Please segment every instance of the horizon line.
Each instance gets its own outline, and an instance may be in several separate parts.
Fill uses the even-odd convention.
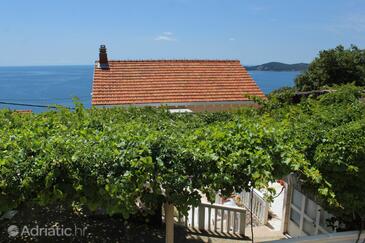
[[[72,66],[94,66],[96,61],[95,60],[93,64],[37,64],[23,65],[25,64],[17,65],[0,65],[0,68],[4,68],[27,67],[60,67],[65,66],[63,67]],[[257,66],[266,64],[271,63],[280,63],[289,65],[300,64],[309,64],[308,62],[304,62],[288,63],[277,61],[269,61],[271,62],[267,62],[259,64],[240,64],[246,67],[253,66]],[[226,61],[241,61],[238,59],[226,59],[228,60],[223,60]],[[177,60],[179,59],[158,59],[164,61]],[[137,60],[144,61],[155,60],[153,59],[139,59]],[[112,61],[132,61],[134,60],[129,60],[125,59],[127,60],[109,60]],[[204,59],[188,59],[191,60],[200,61]],[[212,59],[212,61],[217,61],[223,59]],[[180,59],[183,60],[189,60],[187,59]]]

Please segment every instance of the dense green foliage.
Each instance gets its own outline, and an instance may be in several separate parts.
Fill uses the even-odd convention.
[[[0,111],[0,212],[16,207],[23,203],[34,202],[44,205],[59,201],[70,204],[76,203],[92,209],[103,208],[111,214],[120,213],[126,218],[135,213],[152,213],[164,202],[171,202],[184,212],[188,206],[199,204],[201,191],[211,200],[219,189],[227,196],[234,191],[248,190],[252,186],[259,188],[267,188],[268,184],[292,172],[296,173],[305,187],[316,195],[319,201],[349,225],[365,216],[365,191],[362,186],[365,178],[365,107],[361,99],[361,89],[351,85],[340,86],[333,88],[338,91],[321,96],[317,99],[307,99],[296,105],[283,103],[280,99],[285,99],[292,94],[292,90],[285,90],[288,94],[283,97],[273,95],[271,100],[262,101],[262,109],[247,108],[234,112],[186,114],[170,114],[166,109],[85,109],[78,104],[76,111],[60,110],[37,114],[20,114],[6,110]]]
[[[268,98],[269,102],[264,102],[264,109],[267,110],[271,110],[276,109],[287,106],[293,103],[293,97],[295,96],[295,92],[296,92],[295,88],[289,87],[284,87],[279,89],[278,89],[271,92],[268,96]]]
[[[306,163],[292,145],[283,140],[281,129],[267,127],[254,118],[256,111],[250,109],[235,113],[171,114],[163,109],[98,109],[86,110],[79,105],[74,113],[67,110],[54,111],[40,114],[21,114],[4,110],[0,112],[0,212],[16,207],[22,203],[34,201],[40,204],[48,204],[58,200],[70,204],[74,202],[87,206],[91,209],[104,208],[111,214],[120,213],[125,217],[141,211],[148,213],[155,210],[163,201],[171,202],[184,212],[189,205],[195,205],[201,200],[198,190],[204,193],[211,199],[220,188],[227,195],[234,191],[248,190],[251,185],[262,188],[267,186],[269,182],[288,173],[292,170],[308,170]]]
[[[308,69],[302,74],[297,77],[296,82],[296,87],[300,90],[306,91],[311,90],[316,90],[320,89],[324,86],[330,86],[342,84],[353,83],[359,86],[365,86],[365,50],[360,49],[355,46],[350,46],[352,47],[346,50],[343,46],[339,46],[333,49],[325,50],[320,52],[318,57],[310,64]]]
[[[300,175],[301,181],[306,190],[315,194],[322,205],[333,213],[350,228],[356,228],[354,224],[359,225],[360,221],[365,219],[365,190],[363,186],[365,182],[365,103],[360,99],[363,95],[362,88],[351,85],[346,85],[341,87],[334,87],[337,92],[330,93],[319,97],[318,99],[308,99],[297,105],[293,105],[285,106],[279,109],[273,109],[266,115],[274,119],[273,123],[277,122],[279,126],[286,126],[285,130],[289,141],[293,141],[296,145],[296,148],[304,155],[306,160],[310,162],[312,167],[317,168],[320,172],[323,179],[328,183],[329,187],[335,195],[340,207],[336,207],[327,203],[326,197],[320,196],[317,192],[317,186],[312,184],[302,175]],[[330,192],[325,188],[321,195],[328,195]]]

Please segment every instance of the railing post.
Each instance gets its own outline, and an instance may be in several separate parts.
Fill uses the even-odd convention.
[[[172,204],[166,203],[164,204],[165,214],[166,233],[165,242],[168,243],[173,243],[174,241],[174,207]]]
[[[265,201],[264,204],[265,205],[264,208],[263,223],[265,226],[268,222],[269,212],[270,203]]]
[[[205,207],[203,205],[199,205],[198,210],[198,224],[199,230],[204,230],[205,228]]]
[[[239,234],[243,236],[245,235],[246,219],[246,211],[244,212],[240,212],[239,215],[240,221],[239,230]]]

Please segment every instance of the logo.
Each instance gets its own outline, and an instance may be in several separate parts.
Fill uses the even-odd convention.
[[[73,228],[53,227],[46,228],[42,227],[40,227],[37,225],[33,227],[29,227],[25,225],[26,226],[19,227],[16,225],[10,225],[8,228],[8,233],[9,237],[24,236],[28,236],[37,237],[41,236],[52,237],[56,236],[57,237],[62,237],[79,236],[84,237],[87,229],[87,227],[81,228],[74,226]]]
[[[10,225],[8,228],[8,233],[10,237],[15,237],[19,234],[19,230],[18,226],[14,225]]]

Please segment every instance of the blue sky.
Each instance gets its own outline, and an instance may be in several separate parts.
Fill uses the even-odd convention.
[[[240,59],[243,64],[259,64],[270,61],[280,61],[290,63],[311,61],[321,49],[331,48],[340,44],[348,46],[352,43],[365,49],[365,0],[359,0],[241,0],[119,0],[71,0],[52,1],[48,0],[12,0],[0,2],[0,66],[23,65],[93,64],[97,57],[99,44],[107,44],[110,59],[207,59]]]

